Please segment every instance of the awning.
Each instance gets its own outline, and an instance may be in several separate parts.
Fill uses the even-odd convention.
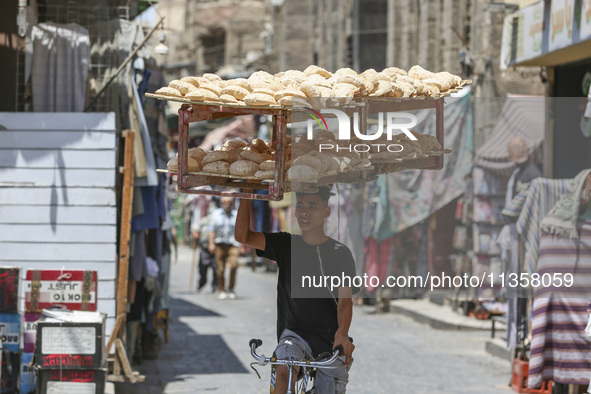
[[[530,154],[543,142],[545,134],[545,109],[546,97],[536,96],[508,95],[491,136],[485,144],[480,147],[476,153],[475,165],[495,172],[509,172],[515,165],[508,160],[507,143],[513,136],[522,136],[527,142],[528,150]]]
[[[590,58],[591,56],[591,39],[583,42],[566,47],[543,55],[538,57],[513,64],[513,66],[525,67],[534,66],[545,66],[550,67],[562,65]]]

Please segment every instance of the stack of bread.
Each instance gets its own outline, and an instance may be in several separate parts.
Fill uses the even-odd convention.
[[[313,139],[308,140],[306,136],[287,137],[285,167],[285,177],[289,180],[313,181],[325,176],[337,176],[350,171],[368,169],[374,160],[379,162],[400,158],[417,158],[441,151],[441,145],[434,136],[414,133],[418,141],[411,140],[404,134],[395,135],[391,141],[384,136],[368,144],[372,149],[361,154],[350,148],[351,144],[360,143],[367,143],[367,141],[344,141],[336,140],[334,134],[326,131],[316,131]],[[212,151],[206,152],[197,147],[188,149],[188,173],[196,173],[215,174],[254,178],[262,180],[275,179],[276,161],[276,149],[271,144],[260,139],[254,139],[248,143],[238,139],[231,139]],[[178,172],[178,157],[169,160],[168,169],[173,172]],[[383,147],[397,143],[404,148],[400,151],[390,151]]]
[[[276,159],[275,149],[261,139],[254,139],[248,144],[238,139],[233,139],[227,141],[221,146],[210,152],[205,152],[199,148],[188,148],[188,173],[198,173],[229,175],[262,179],[275,179]],[[319,144],[327,142],[328,137],[312,141],[299,137],[292,145],[291,138],[287,136],[285,171],[286,179],[315,180],[322,176],[335,175],[346,172],[352,169],[362,169],[370,165],[369,159],[364,159],[356,152],[323,153],[318,150]],[[178,172],[178,157],[174,157],[168,163],[168,169],[172,172]],[[335,137],[330,133],[326,133],[333,142]]]
[[[271,147],[261,139],[254,139],[248,144],[239,139],[228,140],[221,146],[212,151],[206,152],[197,147],[188,149],[188,173],[196,172],[212,174],[231,175],[246,177],[256,177],[262,179],[269,179],[274,178],[275,149]],[[168,163],[168,169],[173,172],[178,172],[178,157],[174,157]]]
[[[336,97],[340,98],[361,97],[437,97],[441,94],[460,86],[462,82],[461,77],[445,72],[435,73],[424,69],[418,65],[414,66],[408,71],[395,67],[390,67],[379,72],[373,69],[369,69],[359,74],[350,68],[342,68],[333,73],[312,64],[303,71],[290,70],[272,75],[264,71],[256,71],[248,79],[240,78],[225,80],[214,74],[207,73],[200,77],[190,76],[171,81],[168,86],[157,89],[156,94],[173,97],[184,98],[199,102],[210,102],[249,106],[290,106],[308,98],[320,97],[325,98]]]
[[[435,136],[413,132],[412,133],[418,140],[411,140],[406,134],[402,133],[393,136],[391,140],[387,140],[387,136],[385,135],[372,142],[368,157],[371,160],[381,160],[379,161],[401,158],[416,158],[425,157],[430,154],[434,153],[439,154],[443,148]],[[401,145],[403,149],[394,149],[391,151],[384,147],[393,144]]]

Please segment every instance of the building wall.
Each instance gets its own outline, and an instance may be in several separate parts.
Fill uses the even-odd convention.
[[[218,71],[222,66],[233,65],[245,66],[248,62],[247,55],[261,56],[265,50],[265,33],[270,17],[265,0],[206,0],[197,2],[190,0],[162,0],[156,6],[160,15],[165,16],[164,31],[167,36],[166,42],[170,50],[168,55],[162,56],[156,59],[168,70],[168,77],[172,78]],[[152,47],[158,43],[159,38],[157,33],[151,41]]]
[[[96,270],[98,281],[98,311],[108,314],[106,333],[110,334],[113,328],[116,309],[115,291],[117,274],[117,215],[115,181],[117,168],[115,115],[111,113],[66,114],[62,113],[0,113],[0,208],[0,266],[20,266],[23,280],[27,269],[41,269]],[[20,286],[20,310],[24,310],[24,286]]]

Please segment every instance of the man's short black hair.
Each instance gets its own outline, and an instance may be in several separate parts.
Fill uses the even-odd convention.
[[[331,192],[332,186],[332,185],[328,186],[321,186],[309,191],[304,191],[296,192],[296,199],[304,195],[319,195],[321,199],[324,203],[328,203],[330,196],[335,195]]]

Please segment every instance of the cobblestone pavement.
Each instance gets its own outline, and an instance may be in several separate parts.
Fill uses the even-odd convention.
[[[146,382],[137,385],[117,384],[117,394],[130,393],[268,393],[269,367],[257,367],[263,379],[259,380],[249,366],[252,360],[248,346],[249,339],[257,337],[263,340],[262,352],[268,355],[272,352],[275,341],[275,296],[276,274],[267,272],[260,268],[254,273],[247,267],[239,267],[236,290],[238,297],[234,300],[219,300],[207,289],[198,294],[189,283],[191,252],[188,248],[180,247],[178,262],[172,266],[169,343],[163,343],[158,359],[145,361],[132,367],[146,376]],[[355,361],[350,374],[348,393],[509,393],[510,366],[508,362],[491,356],[483,349],[489,332],[455,331],[435,330],[398,314],[374,314],[371,307],[356,306],[350,334],[354,339],[357,347],[354,354]]]

